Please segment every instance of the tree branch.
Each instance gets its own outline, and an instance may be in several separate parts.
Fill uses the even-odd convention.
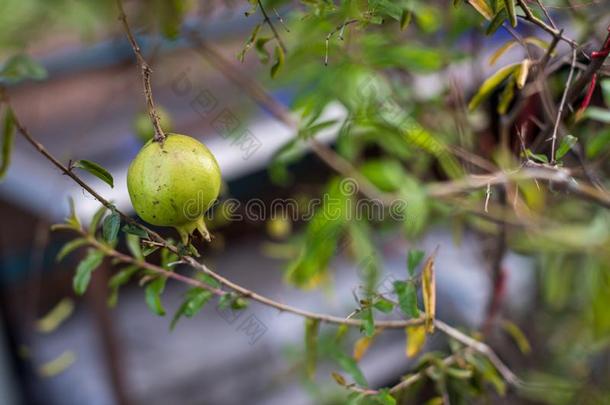
[[[141,71],[145,96],[147,104],[147,108],[154,130],[154,141],[162,143],[166,137],[160,123],[158,114],[156,111],[152,93],[151,79],[152,70],[142,55],[141,50],[131,30],[123,7],[122,0],[116,0],[119,13],[119,19],[122,23],[123,28],[127,36],[132,48]]]

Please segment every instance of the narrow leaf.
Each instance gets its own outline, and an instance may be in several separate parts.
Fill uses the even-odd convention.
[[[311,379],[313,379],[315,375],[317,359],[317,345],[319,329],[319,320],[315,319],[311,319],[307,318],[305,321],[305,356],[306,370],[307,376]]]
[[[0,173],[0,181],[4,178],[9,167],[15,131],[15,119],[14,114],[11,108],[7,108],[4,118],[2,134],[2,148],[1,152]]]
[[[149,236],[147,232],[141,228],[132,224],[127,224],[122,227],[123,232],[124,232],[128,234],[135,235],[141,238],[148,238]]]
[[[469,0],[468,3],[480,13],[484,18],[491,21],[494,15],[492,10],[488,3],[484,0]]]
[[[349,374],[359,386],[365,387],[369,386],[367,382],[355,359],[351,357],[340,351],[338,351],[333,353],[333,355],[343,370]]]
[[[148,307],[153,313],[159,316],[164,316],[166,312],[162,304],[160,296],[164,289],[167,278],[163,277],[158,277],[152,281],[146,286],[145,293],[145,300]]]
[[[109,280],[108,285],[110,292],[107,302],[109,307],[115,307],[118,301],[118,294],[119,288],[129,282],[132,276],[137,273],[140,269],[135,265],[131,265],[126,267],[117,273]]]
[[[84,170],[97,177],[112,187],[113,187],[113,178],[111,174],[104,168],[98,164],[87,160],[79,160],[72,163],[72,168],[79,168]]]
[[[413,283],[401,281],[395,281],[393,285],[394,289],[399,301],[399,306],[402,312],[410,318],[415,318],[419,317],[419,311],[417,303],[417,294],[416,289]]]
[[[434,330],[434,322],[436,310],[436,295],[435,276],[434,263],[436,251],[426,260],[422,274],[422,286],[425,312],[426,316],[426,329],[428,333],[432,333]]]
[[[504,0],[506,10],[507,10],[510,22],[513,28],[517,26],[517,19],[515,7],[515,0]]]
[[[96,232],[100,222],[102,218],[106,212],[107,209],[103,204],[96,212],[92,218],[91,223],[90,221],[88,233],[93,236]]]
[[[489,65],[492,66],[497,62],[500,57],[517,44],[517,41],[513,40],[509,40],[500,47],[490,56],[489,61]]]
[[[530,59],[524,59],[515,73],[516,77],[516,83],[518,88],[521,89],[523,88],[527,80],[528,74],[532,63]]]
[[[121,218],[118,212],[114,211],[109,215],[105,218],[103,222],[103,227],[102,231],[104,239],[109,243],[113,243],[116,241],[120,227]]]
[[[407,263],[408,271],[410,276],[414,278],[416,268],[421,262],[425,256],[425,252],[424,252],[420,250],[410,250],[408,254]]]
[[[214,295],[210,291],[199,288],[192,288],[187,293],[184,302],[176,312],[170,324],[170,330],[174,329],[179,319],[183,316],[185,316],[189,318],[197,314]]]
[[[559,159],[566,155],[577,143],[578,139],[572,135],[569,134],[564,137],[563,137],[559,146],[556,152],[556,158]]]
[[[49,333],[55,330],[67,319],[68,319],[73,312],[74,308],[74,303],[72,299],[68,298],[63,298],[60,302],[51,309],[44,317],[36,321],[36,329],[42,333]]]
[[[529,354],[531,351],[531,347],[529,342],[527,338],[520,328],[514,323],[510,321],[506,320],[502,323],[503,329],[511,336],[517,345],[520,351],[525,354]]]
[[[90,281],[92,272],[102,263],[104,257],[103,252],[96,250],[90,250],[87,256],[81,261],[77,267],[75,275],[73,279],[73,287],[77,295],[82,295],[86,291]]]
[[[405,8],[402,12],[400,20],[400,29],[403,30],[408,26],[412,18],[412,11]]]
[[[471,110],[473,110],[492,93],[497,86],[498,86],[510,75],[518,68],[519,64],[515,63],[504,67],[499,70],[483,82],[483,83],[474,96],[471,100],[468,107]]]
[[[271,78],[275,78],[277,74],[283,65],[284,63],[285,57],[283,49],[278,45],[276,45],[274,53],[275,61],[271,68],[270,75],[271,73]]]
[[[356,361],[360,361],[361,359],[368,350],[373,340],[373,337],[372,337],[365,336],[360,338],[355,342],[353,350],[353,356]]]
[[[408,358],[414,357],[421,351],[424,346],[426,338],[426,329],[425,325],[416,325],[414,326],[409,326],[405,328],[406,336],[407,337],[405,353]]]
[[[78,238],[66,243],[59,252],[56,257],[56,261],[59,262],[69,254],[80,247],[85,245],[87,244],[87,240],[82,238]]]
[[[126,236],[126,240],[127,246],[132,256],[139,260],[144,260],[144,256],[141,249],[140,243],[140,239],[137,235],[129,234],[127,235]]]

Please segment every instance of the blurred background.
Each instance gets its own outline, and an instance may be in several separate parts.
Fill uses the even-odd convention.
[[[71,236],[48,228],[69,215],[68,197],[73,198],[78,216],[86,225],[99,204],[68,177],[61,174],[20,136],[16,137],[9,170],[0,188],[0,404],[286,404],[345,404],[345,393],[329,377],[334,365],[320,365],[315,383],[302,376],[303,320],[254,303],[244,311],[224,310],[210,303],[195,318],[182,320],[170,331],[171,316],[181,303],[185,288],[169,282],[162,299],[167,315],[160,317],[150,312],[136,280],[122,287],[117,304],[109,309],[107,283],[114,270],[108,262],[95,272],[87,294],[79,298],[72,292],[72,275],[84,252],[77,251],[59,263],[55,256]],[[352,111],[351,105],[328,93],[328,100],[304,99],[304,88],[324,96],[332,80],[340,93],[353,91],[341,70],[349,63],[339,57],[341,43],[332,45],[325,79],[320,79],[325,55],[324,42],[333,25],[324,25],[307,32],[298,16],[289,18],[303,6],[269,2],[274,14],[285,16],[287,28],[277,23],[290,47],[300,38],[276,81],[269,78],[269,69],[251,50],[241,63],[237,57],[262,16],[245,16],[247,1],[191,1],[176,35],[172,35],[172,1],[146,2],[126,1],[126,10],[144,54],[153,69],[153,94],[172,132],[192,135],[206,144],[216,156],[223,174],[222,198],[243,202],[292,197],[304,202],[320,196],[334,172],[305,147],[278,165],[277,154],[295,135],[295,129],[282,122],[245,87],[255,80],[279,106],[319,108],[316,122],[326,122],[315,137],[326,146],[340,149],[342,122]],[[0,61],[21,50],[41,64],[47,72],[43,80],[30,80],[7,86],[15,110],[34,137],[63,162],[85,158],[103,165],[114,177],[113,189],[93,176],[82,174],[98,192],[135,217],[126,189],[126,169],[143,144],[148,128],[139,69],[118,21],[114,1],[2,0],[0,9]],[[541,291],[540,258],[523,248],[507,249],[500,259],[506,282],[501,310],[494,314],[504,326],[487,335],[490,343],[510,365],[555,388],[547,394],[533,391],[520,397],[491,394],[480,403],[603,403],[603,394],[584,401],[581,393],[607,391],[610,372],[607,329],[602,328],[601,337],[582,339],[565,360],[554,356],[569,344],[551,333],[556,322],[571,324],[568,330],[578,329],[580,304],[570,304],[570,276],[543,274],[553,291]],[[420,6],[415,25],[407,31],[418,43],[400,54],[400,65],[383,54],[383,43],[375,35],[351,40],[369,44],[368,54],[397,77],[403,68],[410,71],[403,87],[416,115],[439,120],[447,133],[479,133],[478,148],[497,141],[489,129],[495,115],[483,110],[454,120],[444,106],[470,97],[484,78],[497,69],[485,62],[510,36],[504,29],[484,38],[472,10],[450,9],[440,1]],[[354,288],[359,282],[358,264],[348,246],[339,243],[329,264],[333,279],[311,291],[285,282],[286,263],[294,258],[305,222],[259,220],[227,221],[217,214],[209,224],[215,240],[197,245],[209,267],[252,290],[298,307],[335,314],[349,314],[354,304]],[[372,232],[372,243],[381,256],[379,286],[403,276],[408,251],[416,248],[429,252],[440,246],[437,258],[438,317],[453,325],[480,331],[489,320],[494,279],[489,270],[496,240],[464,220],[464,212],[444,212],[431,202],[431,211],[416,238],[388,226]],[[404,357],[404,332],[391,330],[379,338],[359,364],[372,387],[393,385],[417,363]],[[387,138],[387,145],[366,145],[373,157],[403,150]],[[426,351],[447,349],[447,341],[436,335],[426,343]],[[428,160],[416,164],[428,179],[440,170]],[[563,19],[567,36],[583,31],[578,20]],[[515,48],[502,55],[503,63],[518,61],[522,52]],[[226,132],[248,133],[251,142],[244,146]],[[608,3],[593,2],[592,9],[607,15]],[[600,293],[601,313],[607,313],[608,295]],[[607,240],[604,225],[589,237]],[[535,30],[522,24],[515,30],[524,37]],[[163,235],[178,238],[172,229],[158,229]],[[419,153],[406,147],[405,160]],[[427,387],[421,397],[406,403],[424,403]],[[298,36],[308,34],[314,38],[310,44]],[[595,361],[588,361],[589,349],[595,350]],[[562,308],[577,311],[572,319]],[[443,52],[452,46],[450,61]],[[546,311],[549,293],[553,310]],[[289,69],[302,63],[292,77]],[[563,43],[556,52],[567,52]]]

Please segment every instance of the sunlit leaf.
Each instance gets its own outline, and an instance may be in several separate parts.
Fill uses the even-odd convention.
[[[515,7],[515,1],[517,0],[504,0],[505,8],[508,12],[509,20],[512,26],[515,27],[517,26],[517,19]]]
[[[42,318],[36,321],[36,329],[42,333],[49,333],[57,329],[64,321],[68,319],[73,312],[74,308],[74,303],[72,299],[68,298],[63,298]]]
[[[353,350],[353,356],[356,361],[360,361],[361,359],[368,350],[373,340],[373,337],[365,336],[360,338],[355,342]]]
[[[60,355],[54,359],[43,364],[37,370],[39,375],[44,378],[48,378],[56,376],[60,374],[69,368],[76,360],[76,355],[72,350],[67,350]]]
[[[527,338],[520,328],[514,323],[505,319],[502,323],[503,329],[511,336],[517,345],[520,351],[525,354],[529,354],[531,351],[531,347]]]
[[[486,99],[487,99],[492,92],[510,75],[515,72],[515,71],[520,65],[518,62],[513,64],[509,65],[502,68],[486,79],[471,100],[468,106],[469,110],[474,110],[478,106]]]
[[[487,2],[488,1],[482,0],[468,0],[468,3],[480,13],[484,18],[488,20],[492,20],[493,16],[494,16],[493,11]]]
[[[519,67],[515,73],[516,77],[516,82],[518,89],[522,89],[526,83],[530,68],[532,63],[530,59],[524,59],[519,66]]]
[[[426,329],[425,325],[415,325],[413,326],[409,326],[405,328],[406,336],[406,344],[405,353],[408,358],[414,357],[421,351],[425,344],[426,338]]]
[[[564,136],[561,141],[559,147],[557,148],[556,155],[556,159],[560,159],[564,156],[577,144],[578,140],[577,138],[572,135],[568,134],[568,135]]]
[[[422,293],[424,301],[424,308],[426,316],[426,329],[429,334],[434,331],[434,321],[436,313],[436,293],[435,276],[434,263],[436,252],[436,250],[425,262],[422,273]]]

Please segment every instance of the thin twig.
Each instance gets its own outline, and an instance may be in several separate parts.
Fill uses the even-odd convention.
[[[270,28],[277,42],[284,52],[285,53],[287,53],[287,49],[277,30],[268,15],[261,1],[262,0],[258,0],[258,4],[260,8],[263,15],[265,21]]]
[[[124,11],[122,0],[118,0],[116,1],[119,13],[119,19],[122,23],[123,28],[127,36],[135,55],[137,61],[140,68],[143,82],[144,92],[147,104],[147,108],[154,130],[154,141],[162,143],[166,137],[160,123],[158,114],[156,110],[152,93],[151,78],[152,70],[144,58],[141,52],[141,49],[136,40],[127,21],[127,17]]]
[[[563,114],[564,109],[571,84],[575,68],[576,56],[576,48],[572,48],[572,56],[570,69],[568,77],[559,107],[553,129],[552,137],[551,156],[551,164],[555,164],[557,135],[559,127]]]
[[[557,30],[558,28],[557,26],[550,15],[550,14],[547,9],[544,5],[541,0],[536,0],[536,2],[541,9],[545,15],[545,16],[553,28]]]
[[[552,35],[558,37],[569,44],[573,47],[577,47],[579,45],[575,41],[565,36],[557,29],[550,26],[540,19],[534,15],[529,7],[524,0],[517,0],[520,7],[525,13],[525,19],[536,25]]]

